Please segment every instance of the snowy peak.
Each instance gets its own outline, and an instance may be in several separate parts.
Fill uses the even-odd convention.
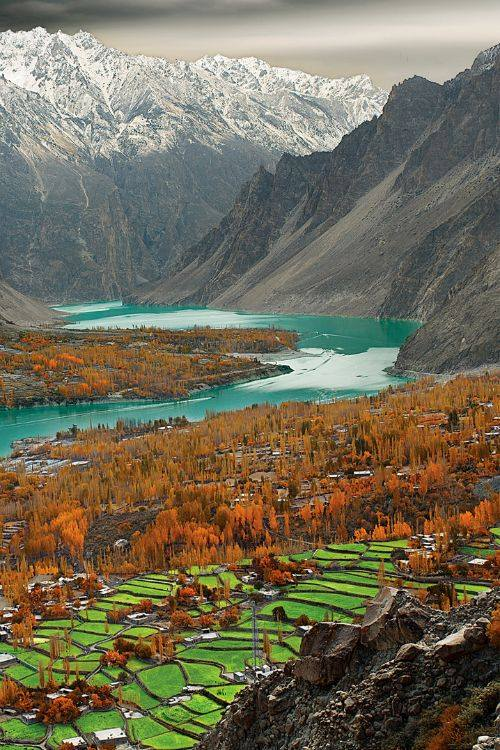
[[[221,80],[243,90],[279,97],[285,92],[290,92],[310,100],[316,99],[319,103],[328,102],[331,106],[335,103],[344,110],[344,114],[352,129],[365,120],[380,114],[387,97],[387,92],[375,87],[367,75],[359,75],[345,78],[331,79],[281,67],[274,67],[265,62],[254,57],[249,57],[238,59],[229,58],[222,55],[200,58],[195,64]]]
[[[278,90],[289,89],[312,96],[332,96],[345,89],[357,85],[361,82],[375,90],[368,76],[364,75],[347,78],[331,79],[306,73],[302,71],[279,67],[273,67],[266,62],[254,57],[238,58],[229,58],[222,55],[217,55],[212,57],[207,56],[200,59],[194,64],[210,73],[239,87],[251,90],[256,90],[266,93],[272,93]]]
[[[471,70],[475,73],[479,73],[492,67],[497,63],[497,59],[500,55],[500,43],[499,43],[479,53],[473,63]]]
[[[89,33],[81,31],[72,36],[59,32],[51,34],[40,27],[29,32],[0,32],[0,75],[16,86],[40,96],[54,108],[54,120],[69,119],[79,128],[91,154],[143,153],[174,148],[178,143],[198,142],[218,149],[235,140],[248,141],[276,155],[286,151],[297,154],[334,148],[342,137],[362,121],[380,113],[388,94],[373,85],[367,76],[329,79],[283,68],[276,68],[256,58],[230,59],[221,55],[203,58],[194,63],[130,55],[104,46]]]

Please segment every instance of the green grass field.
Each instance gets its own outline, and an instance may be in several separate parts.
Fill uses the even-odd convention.
[[[234,647],[223,649],[218,649],[210,647],[190,648],[185,653],[185,657],[197,661],[202,661],[215,662],[221,665],[224,671],[232,672],[244,670],[248,660],[252,657],[252,652],[250,648],[244,649],[235,649]]]
[[[171,731],[142,741],[142,744],[155,750],[184,750],[193,747],[197,742],[197,741],[179,733]]]
[[[50,738],[48,741],[48,746],[54,750],[58,750],[59,747],[66,739],[77,736],[77,730],[71,725],[55,725],[52,730]]]
[[[121,713],[117,710],[110,710],[106,711],[91,711],[84,714],[75,722],[80,732],[91,732],[118,727],[123,727],[124,725],[123,719]]]
[[[186,672],[189,684],[194,685],[207,686],[216,686],[225,684],[227,682],[220,675],[221,670],[219,666],[204,663],[183,661],[183,667]]]
[[[170,698],[181,692],[185,685],[185,681],[182,672],[177,664],[167,664],[143,670],[137,674],[140,680],[148,690],[156,696],[162,699]]]
[[[41,742],[45,736],[48,728],[42,724],[26,724],[18,718],[11,718],[0,723],[0,730],[2,734],[2,738],[15,741],[20,740],[35,743]]]

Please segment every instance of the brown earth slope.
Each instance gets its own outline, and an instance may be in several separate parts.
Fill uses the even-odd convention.
[[[493,300],[498,291],[498,99],[500,59],[500,45],[479,55],[471,68],[442,86],[415,76],[393,89],[381,116],[356,128],[332,152],[303,157],[282,157],[273,175],[262,169],[245,188],[225,220],[186,254],[177,274],[154,286],[141,288],[134,296],[140,302],[208,304],[215,307],[237,307],[242,309],[422,319],[426,324],[410,338],[401,351],[396,366],[401,370],[445,372],[499,362],[498,316]]]
[[[32,299],[16,291],[6,283],[0,279],[0,325],[12,324],[20,326],[38,324],[46,322],[53,322],[57,317],[55,312],[42,303]]]

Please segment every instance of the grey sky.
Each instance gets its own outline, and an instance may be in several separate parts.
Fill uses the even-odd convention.
[[[500,26],[500,3],[496,0],[415,0],[271,0],[0,0],[0,29],[28,29],[39,24],[53,30],[61,29],[70,33],[82,28],[94,34],[104,43],[128,52],[162,56],[171,59],[195,59],[203,55],[220,53],[230,56],[256,55],[272,63],[332,76],[368,73],[376,83],[386,87],[416,72],[439,82],[470,65],[476,53],[498,41]]]

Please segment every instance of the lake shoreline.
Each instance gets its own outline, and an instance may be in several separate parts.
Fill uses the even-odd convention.
[[[118,404],[122,401],[142,403],[160,404],[166,400],[176,403],[181,403],[214,388],[255,382],[294,372],[291,367],[259,358],[269,356],[264,353],[252,353],[252,357],[263,364],[261,372],[253,377],[231,377],[231,373],[222,374],[219,378],[220,382],[208,385],[201,382],[188,391],[187,395],[179,396],[166,392],[156,397],[141,397],[131,393],[126,394],[120,393],[108,395],[104,398],[100,396],[68,399],[63,398],[59,399],[33,400],[23,399],[18,403],[11,406],[0,406],[0,413],[39,407],[50,407],[98,404]],[[236,353],[230,356],[238,356]]]
[[[244,335],[236,348],[227,337],[226,357],[233,356],[241,363],[241,375],[217,387],[212,380],[205,381],[203,370],[186,372],[182,385],[189,394],[171,399],[171,395],[157,397],[157,391],[134,386],[138,396],[131,397],[123,380],[99,395],[93,393],[61,393],[66,399],[53,398],[55,391],[43,393],[34,407],[30,392],[18,392],[20,397],[27,396],[31,400],[23,407],[0,410],[0,455],[7,456],[11,451],[11,444],[27,437],[48,438],[76,426],[81,430],[100,424],[111,428],[119,422],[141,423],[180,417],[196,422],[212,414],[235,411],[260,404],[278,405],[285,402],[326,402],[375,394],[388,387],[401,385],[405,380],[387,372],[386,368],[393,366],[402,343],[415,328],[415,324],[392,320],[322,316],[251,314],[202,308],[180,308],[124,306],[116,302],[93,304],[64,309],[66,326],[56,329],[70,342],[95,333],[105,347],[115,340],[115,330],[130,331],[131,335],[147,335],[148,329],[164,329],[172,334],[172,340],[182,332],[223,331],[213,340],[226,339],[225,329],[263,329],[266,346],[246,347]],[[291,346],[287,339],[275,340],[284,331],[299,337]],[[106,399],[106,395],[114,391],[121,392],[123,398]],[[142,361],[135,346],[134,362]],[[235,368],[226,362],[226,375]],[[243,362],[243,358],[256,360],[256,364]],[[155,381],[161,390],[163,381],[157,377]],[[206,356],[200,347],[199,357]],[[274,341],[276,348],[267,348]]]

